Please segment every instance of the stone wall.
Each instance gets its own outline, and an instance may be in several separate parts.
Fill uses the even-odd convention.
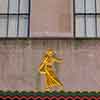
[[[44,82],[44,76],[39,75],[38,71],[38,67],[41,61],[41,58],[43,54],[47,48],[52,48],[57,51],[57,56],[62,58],[64,59],[64,63],[54,65],[56,66],[55,70],[59,78],[63,83],[66,91],[76,91],[80,90],[81,91],[85,91],[96,90],[96,91],[100,89],[100,60],[99,62],[100,56],[100,41],[98,40],[19,40],[15,39],[17,40],[0,40],[0,90],[27,90],[25,91],[34,90],[43,90]]]
[[[41,0],[43,1],[39,0],[31,0],[32,5],[31,9],[32,7],[31,14],[31,36],[34,37],[73,37],[73,0]]]

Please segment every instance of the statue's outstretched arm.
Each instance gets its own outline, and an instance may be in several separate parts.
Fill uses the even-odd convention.
[[[54,56],[54,58],[55,62],[62,63],[64,61],[60,58],[58,58]]]

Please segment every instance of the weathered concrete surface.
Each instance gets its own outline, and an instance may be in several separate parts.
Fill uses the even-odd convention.
[[[56,68],[58,76],[63,83],[64,83],[65,89],[67,91],[74,91],[79,90],[83,91],[98,90],[100,89],[100,60],[99,62],[100,56],[100,41],[98,40],[81,40],[83,41],[77,40],[78,41],[72,40],[1,40],[0,43],[0,89],[5,90],[24,90],[29,91],[27,90],[43,89],[44,77],[45,76],[40,76],[38,73],[38,66],[40,63],[43,52],[48,48],[52,48],[57,51],[57,56],[58,56],[64,59],[64,63],[59,65],[57,64],[56,63]]]

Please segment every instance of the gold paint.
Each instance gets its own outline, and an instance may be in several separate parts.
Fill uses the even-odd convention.
[[[43,58],[42,62],[39,67],[39,71],[40,73],[45,75],[46,79],[46,83],[45,88],[46,90],[50,90],[50,88],[58,86],[56,87],[62,87],[63,89],[63,85],[57,77],[53,70],[52,65],[55,63],[61,63],[64,61],[62,59],[58,58],[55,56],[57,54],[53,51],[55,50],[49,49],[48,49],[45,54]]]

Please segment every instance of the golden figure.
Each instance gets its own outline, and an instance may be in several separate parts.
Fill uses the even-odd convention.
[[[63,85],[57,77],[53,70],[52,65],[56,62],[57,63],[61,63],[64,61],[61,59],[56,57],[55,54],[56,54],[52,49],[48,49],[46,53],[43,58],[43,60],[39,67],[39,71],[40,73],[45,75],[46,79],[46,84],[45,89],[48,90],[53,87],[59,86],[57,87],[61,86],[63,89]]]

